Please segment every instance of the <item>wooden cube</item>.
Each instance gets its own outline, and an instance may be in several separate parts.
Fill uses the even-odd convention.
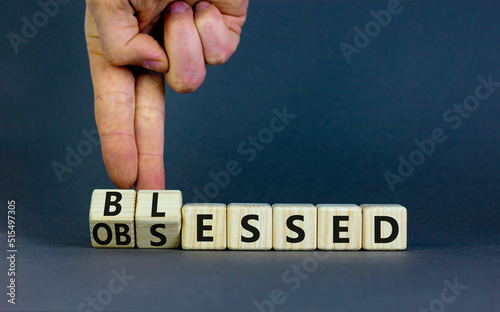
[[[137,246],[140,248],[178,248],[180,245],[181,219],[182,195],[180,191],[176,190],[162,190],[158,191],[148,190],[140,190],[137,194],[137,201],[135,217]]]
[[[270,205],[266,204],[254,204],[232,203],[227,206],[227,248],[234,250],[269,250],[273,248],[272,239],[272,209]]]
[[[185,204],[182,208],[182,238],[181,240],[182,248],[188,250],[221,250],[226,248],[226,204],[219,204],[203,203],[201,204]]]
[[[366,204],[361,205],[363,216],[363,249],[370,250],[405,250],[407,246],[407,211],[405,207],[397,204]]]
[[[89,217],[91,240],[93,247],[100,247],[131,248],[135,247],[135,237],[134,216],[136,200],[136,194],[135,190],[115,190],[95,189],[92,194]]]
[[[316,206],[318,210],[318,249],[325,250],[359,250],[362,246],[362,211],[359,206],[352,204],[320,204]]]
[[[316,249],[317,237],[317,208],[311,204],[275,204],[272,206],[273,210],[273,248],[277,250],[312,250]]]

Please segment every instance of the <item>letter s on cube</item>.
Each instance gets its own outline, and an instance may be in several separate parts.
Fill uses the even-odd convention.
[[[272,240],[273,230],[273,213],[270,205],[261,203],[232,203],[227,206],[227,247],[232,250],[271,250],[273,246]]]
[[[311,204],[275,204],[272,206],[273,210],[273,249],[278,250],[314,250],[317,246],[317,208]]]

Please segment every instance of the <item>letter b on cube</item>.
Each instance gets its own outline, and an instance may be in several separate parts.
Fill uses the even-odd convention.
[[[93,247],[116,248],[131,248],[135,247],[135,235],[134,219],[136,199],[136,194],[135,190],[109,190],[95,189],[92,194],[91,204],[89,218],[91,240]]]

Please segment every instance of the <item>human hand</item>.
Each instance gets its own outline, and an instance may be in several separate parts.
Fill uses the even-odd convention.
[[[119,188],[129,188],[135,185],[136,189],[165,189],[165,175],[163,162],[165,101],[164,76],[123,66],[132,65],[163,73],[171,87],[178,92],[185,93],[195,91],[205,79],[206,64],[215,65],[225,63],[237,48],[242,25],[245,21],[248,0],[215,0],[208,2],[160,0],[87,0],[85,30],[95,98],[95,115],[101,141],[103,159],[111,179]],[[164,49],[157,40],[150,35],[163,15]]]

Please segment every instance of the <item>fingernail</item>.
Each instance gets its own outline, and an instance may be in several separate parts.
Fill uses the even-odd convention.
[[[198,11],[203,9],[209,6],[209,3],[207,2],[200,2],[197,6],[196,4],[195,11]]]
[[[142,67],[155,71],[160,72],[164,72],[164,67],[163,63],[158,61],[152,60],[146,60],[142,63]]]
[[[178,13],[182,13],[187,11],[189,7],[188,6],[185,2],[179,1],[177,2],[175,2],[169,5],[167,9],[167,12],[169,15]]]

